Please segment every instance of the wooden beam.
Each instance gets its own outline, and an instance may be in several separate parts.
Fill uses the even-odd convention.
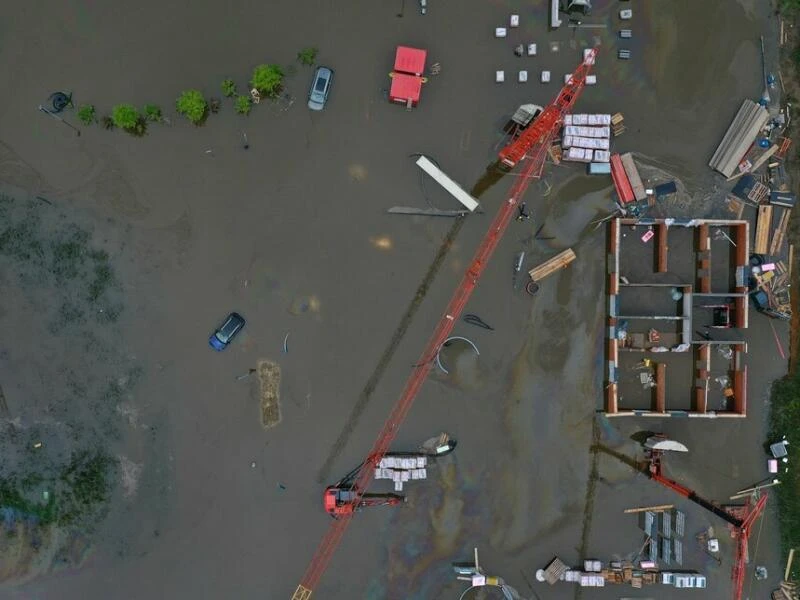
[[[788,582],[790,573],[794,555],[795,549],[791,548],[789,553],[785,570],[784,580]]]
[[[568,266],[576,257],[574,252],[570,247],[550,259],[530,270],[529,274],[532,280],[536,281],[540,281],[555,272]]]
[[[676,506],[673,504],[667,504],[663,505],[658,505],[643,507],[629,508],[624,510],[624,513],[627,514],[645,512],[662,512],[673,509]]]

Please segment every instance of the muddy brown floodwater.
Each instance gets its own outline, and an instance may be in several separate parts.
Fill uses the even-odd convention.
[[[502,125],[522,102],[548,103],[587,47],[601,43],[596,85],[585,90],[577,107],[584,112],[623,112],[628,129],[614,150],[633,151],[678,178],[695,199],[686,206],[706,215],[724,186],[705,164],[743,99],[762,91],[758,35],[774,40],[776,22],[764,3],[724,0],[636,3],[630,61],[617,60],[618,2],[597,0],[592,20],[607,28],[548,31],[545,0],[430,0],[427,15],[419,15],[416,2],[289,1],[230,4],[144,0],[138,3],[54,1],[8,6],[0,33],[0,76],[8,92],[0,110],[0,183],[47,199],[117,249],[110,256],[124,302],[110,345],[118,362],[91,361],[60,332],[28,334],[38,315],[14,289],[13,272],[3,274],[2,328],[19,332],[3,344],[0,371],[9,414],[37,420],[24,408],[47,391],[36,380],[58,381],[59,373],[32,359],[45,348],[74,354],[100,380],[120,378],[117,367],[135,363],[139,377],[110,418],[120,434],[105,443],[137,485],[117,495],[67,563],[47,564],[30,581],[7,577],[1,595],[15,599],[290,598],[330,520],[321,508],[321,491],[361,462],[512,180],[506,176],[480,194],[484,212],[460,221],[454,234],[451,220],[386,215],[392,205],[454,207],[454,201],[429,181],[422,189],[413,154],[424,152],[469,190],[495,159]],[[430,470],[428,482],[409,485],[404,507],[363,512],[353,521],[314,598],[456,599],[464,586],[453,577],[451,561],[468,561],[479,545],[482,563],[528,597],[573,598],[574,587],[540,585],[532,575],[555,555],[576,564],[582,552],[604,559],[635,554],[643,540],[622,507],[674,501],[674,497],[600,456],[590,519],[584,520],[594,415],[602,407],[604,230],[589,225],[612,208],[610,182],[586,178],[580,166],[547,166],[544,181],[531,186],[525,199],[534,218],[512,223],[467,308],[495,327],[492,332],[459,322],[454,333],[474,340],[481,356],[448,356],[455,374],[432,373],[394,442],[396,450],[411,449],[443,429],[460,441],[456,452]],[[762,433],[769,382],[785,370],[763,319],[754,314],[749,335],[750,417],[738,423],[669,421],[664,429],[693,449],[689,457],[669,462],[670,474],[718,500],[763,477]],[[285,85],[294,103],[260,103],[247,118],[235,114],[229,101],[200,128],[174,114],[174,100],[184,88],[219,96],[220,81],[231,76],[244,91],[252,67],[265,61],[289,66]],[[144,138],[77,123],[74,110],[64,113],[82,135],[36,110],[54,90],[72,91],[75,104],[92,103],[102,117],[117,103],[160,103],[171,124],[151,124]],[[442,71],[425,84],[419,108],[408,112],[385,101],[395,45],[423,46]],[[579,257],[569,268],[543,282],[535,299],[512,287],[514,256],[525,249],[527,270],[570,245]],[[279,364],[281,423],[265,431],[255,378],[237,379],[264,358]],[[329,105],[318,114],[304,106],[312,70],[295,62],[296,52],[310,44],[320,49],[318,61],[337,71]],[[778,573],[776,516],[769,509],[753,562],[768,564],[772,580],[752,586],[761,598]],[[208,349],[208,334],[233,309],[248,319],[245,330],[223,354]],[[729,598],[729,563],[715,569],[687,551],[686,567],[710,572],[709,598]],[[652,423],[600,421],[598,431],[605,444],[629,451],[628,434]],[[504,41],[491,35],[514,12],[522,22]],[[705,513],[686,506],[692,536],[710,520]],[[537,57],[514,57],[515,43],[537,42]],[[506,69],[507,84],[494,84],[494,69]],[[541,69],[552,71],[553,84],[538,84]],[[516,71],[530,70],[530,83],[516,84]],[[592,597],[619,597],[621,590],[604,589]]]

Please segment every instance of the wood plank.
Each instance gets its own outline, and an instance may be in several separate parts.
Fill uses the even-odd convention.
[[[768,249],[769,234],[771,226],[773,209],[772,205],[759,206],[758,211],[756,231],[753,252],[757,254],[766,254]]]
[[[530,270],[529,274],[532,280],[536,281],[540,281],[555,272],[568,266],[576,257],[574,252],[570,247],[550,259]]]
[[[661,512],[672,509],[676,506],[673,504],[665,504],[663,505],[658,505],[642,507],[629,508],[624,510],[624,513],[629,514],[633,513],[646,512]]]
[[[793,547],[788,554],[787,563],[785,568],[784,581],[788,581],[794,556],[795,550]]]

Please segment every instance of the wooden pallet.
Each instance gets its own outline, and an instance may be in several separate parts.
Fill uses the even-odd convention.
[[[624,124],[624,119],[623,114],[619,112],[612,115],[611,120],[611,126],[612,132],[615,137],[621,135],[626,130],[626,126]]]
[[[772,205],[763,205],[758,208],[757,222],[753,252],[756,254],[767,254],[769,237],[772,220],[772,215],[773,209]]]
[[[770,255],[777,255],[780,251],[785,240],[786,231],[787,231],[791,210],[789,209],[785,209],[780,219],[775,231],[770,249]]]
[[[550,259],[530,270],[529,275],[533,281],[540,281],[550,275],[557,271],[567,267],[576,257],[574,252],[570,247]]]

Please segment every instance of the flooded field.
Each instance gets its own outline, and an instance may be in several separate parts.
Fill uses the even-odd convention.
[[[639,153],[680,180],[703,211],[720,185],[705,164],[743,98],[757,96],[761,83],[758,35],[773,36],[776,21],[761,4],[720,1],[635,4],[631,61],[616,60],[618,2],[596,0],[592,21],[605,27],[547,32],[547,2],[431,0],[425,17],[412,0],[383,3],[277,1],[258,5],[219,5],[145,0],[134,5],[58,2],[10,7],[0,57],[0,74],[13,90],[0,110],[0,190],[18,197],[0,232],[21,222],[25,243],[67,244],[86,260],[67,282],[0,252],[0,320],[9,340],[0,352],[0,381],[7,406],[2,444],[4,474],[46,455],[54,468],[81,448],[99,448],[109,457],[108,496],[90,522],[45,543],[51,551],[15,562],[1,556],[2,596],[17,599],[290,598],[331,518],[322,510],[321,491],[361,462],[513,179],[492,171],[503,124],[522,102],[548,103],[587,47],[601,43],[597,85],[586,89],[577,107],[586,112],[623,112],[628,128],[614,149]],[[512,223],[467,308],[494,329],[459,322],[453,334],[469,338],[481,354],[460,343],[442,352],[446,369],[432,372],[393,447],[409,450],[440,430],[459,439],[459,449],[423,481],[408,486],[408,503],[357,514],[314,598],[456,599],[464,587],[455,580],[450,563],[470,560],[477,545],[487,571],[505,578],[526,597],[573,598],[574,588],[536,583],[533,574],[556,554],[576,563],[582,555],[635,554],[641,542],[634,529],[620,535],[620,506],[670,497],[603,459],[592,476],[592,436],[627,451],[633,422],[594,424],[602,393],[605,230],[594,225],[613,209],[610,181],[586,176],[582,166],[550,165],[525,196],[533,218]],[[751,418],[737,423],[666,423],[665,430],[691,446],[698,463],[675,461],[673,473],[720,500],[761,476],[761,431],[769,382],[786,368],[775,356],[771,331],[755,318],[750,329]],[[266,62],[287,66],[283,102],[263,101],[245,118],[228,101],[199,128],[174,113],[175,97],[186,88],[221,97],[220,83],[229,76],[245,91],[253,66]],[[76,105],[95,104],[100,118],[119,102],[160,104],[169,123],[151,123],[143,138],[80,123],[71,109],[63,115],[82,135],[36,109],[55,90],[71,91]],[[396,44],[422,46],[442,69],[424,85],[420,107],[408,112],[385,99]],[[455,202],[429,179],[422,184],[414,160],[419,152],[435,158],[446,173],[480,197],[482,212],[457,220],[385,214],[391,206],[456,208]],[[300,49],[313,45],[337,74],[328,107],[318,114],[304,106],[312,71],[295,60]],[[578,257],[568,269],[543,281],[535,298],[514,282],[514,261],[523,250],[525,271],[570,246]],[[230,311],[242,313],[248,324],[226,351],[211,352],[207,338]],[[758,556],[777,575],[776,518],[769,514]],[[265,356],[280,369],[279,390],[246,376]],[[491,35],[513,13],[521,14],[521,26],[505,41]],[[728,572],[722,567],[706,597],[729,598]],[[537,57],[516,58],[513,44],[537,41]],[[702,511],[690,514],[692,529],[706,525]],[[529,84],[515,82],[522,65],[531,71]],[[507,84],[494,84],[494,70],[506,69]],[[552,70],[552,84],[537,83],[542,69]],[[728,442],[752,438],[752,449]],[[27,451],[42,440],[42,454]],[[596,597],[625,595],[608,589]]]

